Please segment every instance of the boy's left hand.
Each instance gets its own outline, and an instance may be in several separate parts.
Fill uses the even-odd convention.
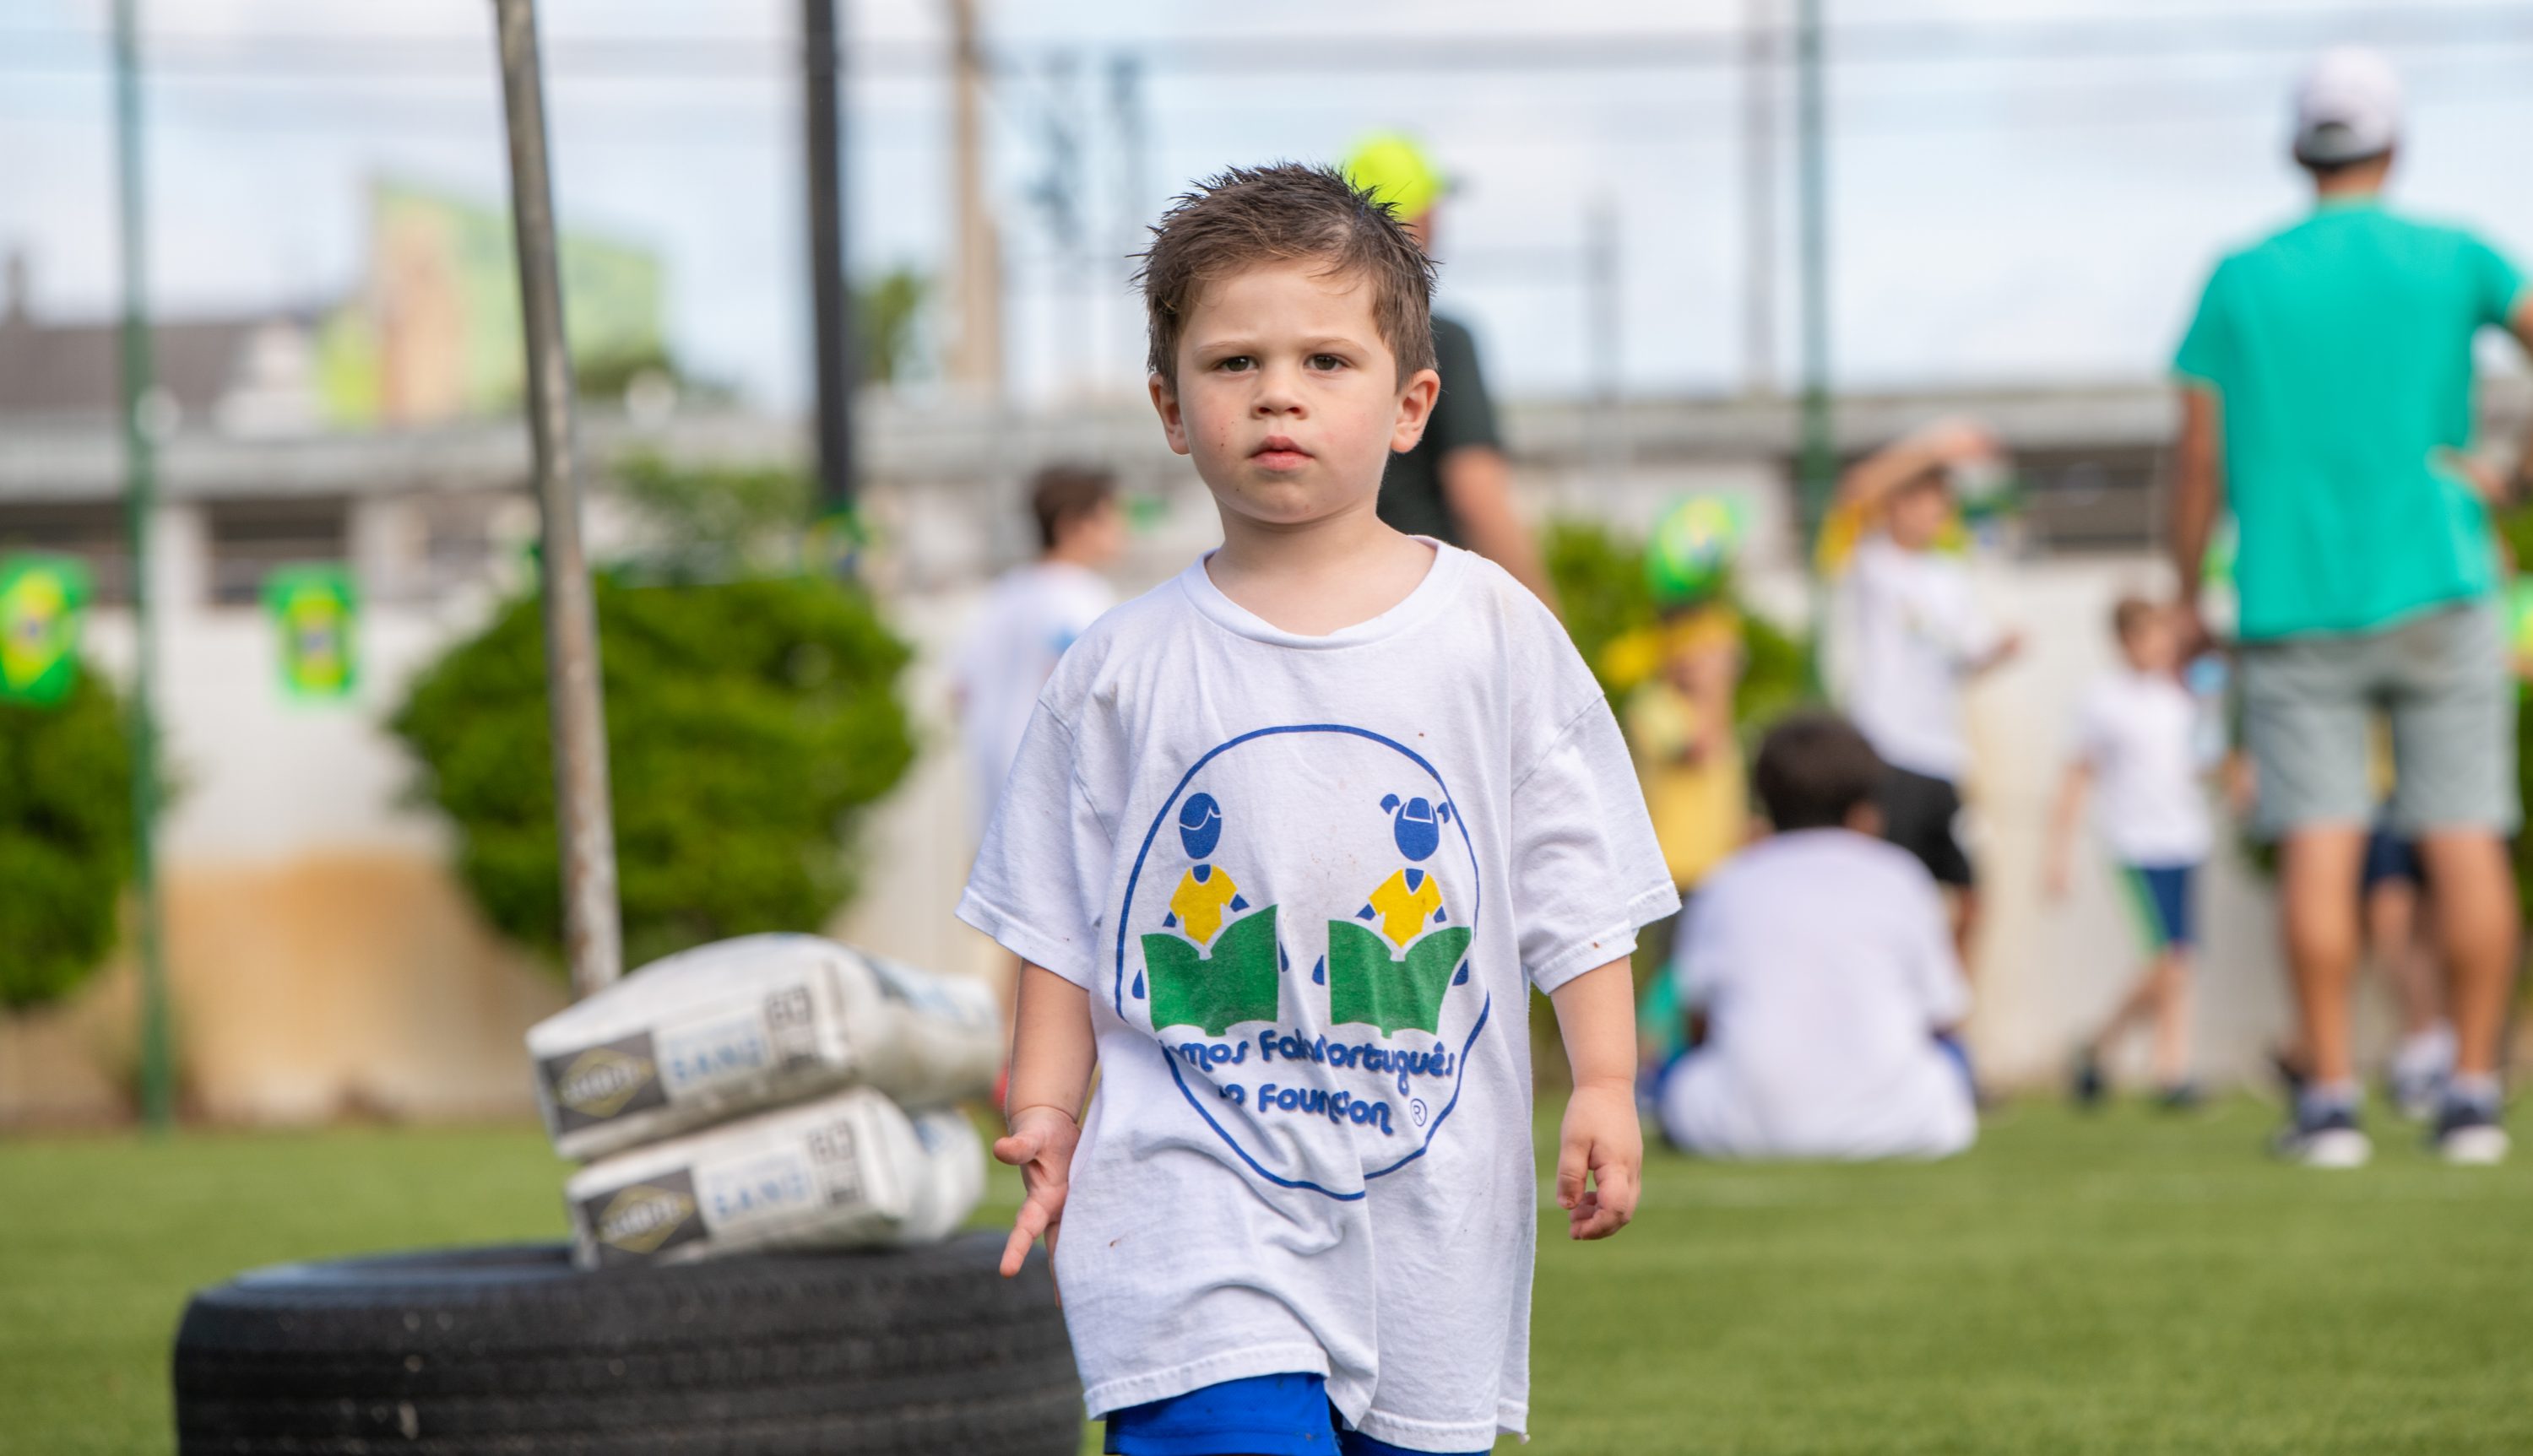
[[[1557,1179],[1558,1202],[1569,1215],[1569,1237],[1578,1240],[1596,1240],[1615,1234],[1631,1220],[1639,1195],[1643,1148],[1632,1085],[1578,1085],[1568,1102],[1562,1122]]]

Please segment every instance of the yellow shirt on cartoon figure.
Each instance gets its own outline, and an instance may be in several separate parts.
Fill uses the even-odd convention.
[[[1381,932],[1397,947],[1402,948],[1423,930],[1426,919],[1442,909],[1442,897],[1433,875],[1419,871],[1414,888],[1410,888],[1407,868],[1396,871],[1368,898],[1368,903],[1379,916]]]
[[[1168,903],[1169,909],[1190,937],[1200,945],[1208,945],[1220,928],[1226,906],[1239,898],[1237,888],[1229,876],[1217,868],[1210,868],[1203,879],[1193,869],[1186,871]]]

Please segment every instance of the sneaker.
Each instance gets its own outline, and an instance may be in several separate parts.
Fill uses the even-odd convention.
[[[2431,1143],[2445,1162],[2458,1165],[2489,1166],[2504,1160],[2511,1141],[2492,1106],[2459,1098],[2447,1100],[2437,1118]]]
[[[2362,1166],[2371,1158],[2372,1142],[2359,1126],[2355,1114],[2345,1107],[2328,1107],[2318,1109],[2299,1109],[2288,1126],[2275,1135],[2270,1145],[2275,1156],[2312,1168],[2346,1169]]]
[[[2106,1082],[2097,1058],[2091,1051],[2079,1053],[2071,1077],[2070,1096],[2080,1108],[2091,1110],[2100,1107],[2106,1093]]]

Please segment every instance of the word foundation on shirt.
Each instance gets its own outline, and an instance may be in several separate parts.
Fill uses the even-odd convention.
[[[1397,1047],[1377,1040],[1344,1041],[1267,1027],[1251,1039],[1180,1042],[1167,1050],[1198,1073],[1209,1076],[1221,1068],[1246,1066],[1253,1049],[1262,1065],[1281,1061],[1367,1072],[1394,1077],[1397,1092],[1404,1097],[1411,1090],[1411,1077],[1448,1078],[1456,1069],[1458,1058],[1441,1046],[1428,1050]],[[1392,1129],[1390,1107],[1344,1091],[1278,1085],[1270,1081],[1259,1085],[1256,1104],[1260,1110],[1300,1111],[1327,1115],[1332,1121],[1377,1127],[1386,1136]],[[1250,1101],[1247,1087],[1233,1081],[1218,1087],[1225,1100],[1244,1105]]]

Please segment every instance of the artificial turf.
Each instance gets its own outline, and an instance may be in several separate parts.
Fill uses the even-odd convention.
[[[2272,1165],[2257,1156],[2267,1109],[2238,1101],[2181,1120],[2127,1107],[2090,1118],[2035,1103],[2002,1112],[1970,1157],[1933,1167],[1725,1167],[1655,1155],[1637,1222],[1613,1242],[1579,1247],[1544,1232],[1534,1327],[1532,1453],[2326,1453],[2533,1452],[2533,1151],[2495,1171],[2443,1168],[2380,1114],[2376,1165],[2351,1174],[2318,1174]],[[125,1456],[170,1449],[166,1350],[187,1290],[255,1264],[359,1251],[560,1235],[560,1165],[532,1129],[0,1140],[0,1452]],[[1001,1169],[980,1223],[1009,1216],[1017,1186]]]

